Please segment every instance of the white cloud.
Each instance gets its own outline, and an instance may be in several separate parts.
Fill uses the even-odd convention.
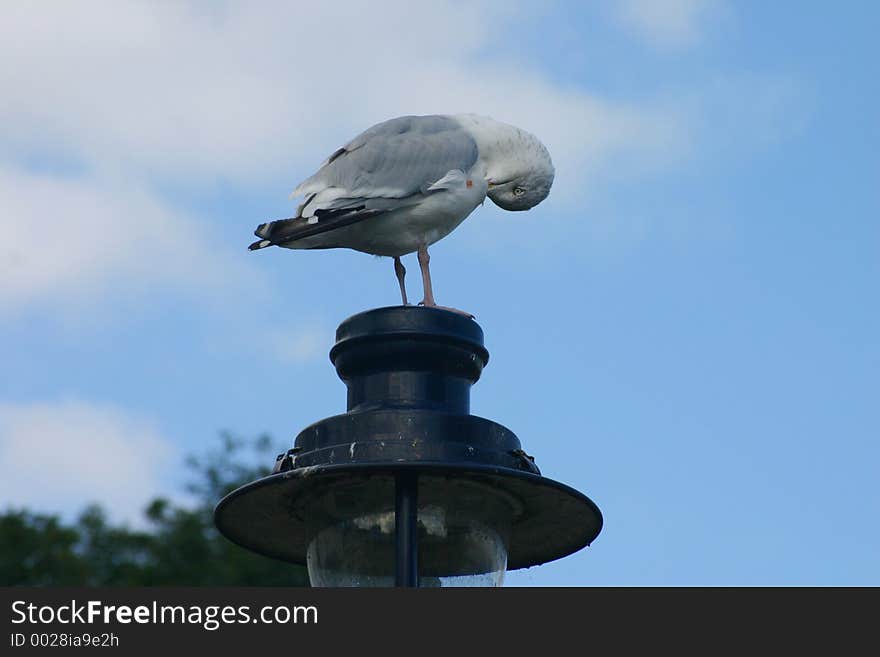
[[[163,479],[175,450],[150,423],[114,408],[75,401],[62,402],[0,403],[0,498],[4,506],[20,507],[49,512],[75,513],[88,503],[97,502],[109,511],[112,519],[137,522],[144,504],[154,495],[168,492],[163,486]]]
[[[0,194],[3,204],[0,223],[0,312],[26,307],[38,302],[50,302],[54,307],[69,308],[99,296],[128,296],[157,285],[185,290],[210,291],[248,275],[243,268],[226,261],[210,232],[191,217],[167,206],[136,181],[113,181],[89,176],[71,177],[31,173],[0,167]]]
[[[6,14],[0,30],[0,86],[16,91],[5,96],[0,115],[4,125],[18,127],[7,139],[11,145],[28,148],[38,145],[71,153],[91,163],[115,166],[121,163],[165,176],[217,176],[251,180],[298,159],[293,154],[306,144],[320,143],[323,149],[331,148],[321,136],[334,133],[333,120],[343,124],[351,117],[364,116],[364,105],[390,93],[397,102],[417,94],[400,84],[400,72],[414,73],[429,81],[435,66],[454,66],[482,43],[488,17],[479,5],[422,5],[400,2],[385,3],[379,12],[374,3],[312,4],[307,9],[295,3],[164,3],[112,1],[75,6],[58,4],[50,10],[25,4]],[[454,32],[455,49],[443,40]]]
[[[616,18],[636,35],[653,45],[662,48],[681,48],[695,45],[702,40],[707,21],[717,14],[722,5],[721,0],[619,0],[615,9]]]
[[[560,88],[546,81],[538,71],[497,61],[484,52],[496,39],[503,40],[506,19],[517,14],[495,3],[443,1],[424,3],[393,0],[377,5],[371,2],[313,3],[305,10],[295,3],[176,3],[114,2],[44,8],[22,5],[0,25],[0,60],[16,64],[0,66],[0,87],[16,90],[0,101],[0,120],[7,129],[6,147],[17,153],[40,147],[100,167],[124,168],[164,178],[221,179],[250,183],[272,177],[294,183],[339,143],[374,122],[405,113],[479,112],[524,125],[543,137],[567,127],[554,155],[567,163],[566,152],[589,151],[589,158],[598,162],[619,148],[630,149],[667,139],[665,121],[658,121],[652,109],[605,102],[588,94]]]

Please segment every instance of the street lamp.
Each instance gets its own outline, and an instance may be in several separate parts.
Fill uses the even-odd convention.
[[[400,306],[365,311],[340,324],[330,358],[348,389],[346,413],[321,420],[299,432],[292,449],[277,458],[273,474],[239,488],[222,499],[215,510],[215,524],[230,540],[262,554],[307,566],[313,586],[500,586],[505,572],[561,558],[590,544],[602,528],[602,514],[589,497],[542,475],[513,432],[498,423],[470,414],[470,390],[489,360],[480,326],[463,315],[433,308]]]

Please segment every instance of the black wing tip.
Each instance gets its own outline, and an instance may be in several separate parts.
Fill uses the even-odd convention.
[[[364,204],[342,208],[316,210],[314,219],[301,217],[277,220],[262,224],[257,227],[255,234],[259,239],[247,248],[251,251],[259,250],[274,245],[286,245],[299,240],[333,230],[386,212],[387,210],[366,209]],[[318,246],[302,248],[324,248]]]
[[[265,240],[259,240],[249,245],[248,248],[249,251],[254,251],[259,250],[275,244],[272,241],[263,239]]]

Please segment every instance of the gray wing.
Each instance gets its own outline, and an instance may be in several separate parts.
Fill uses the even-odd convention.
[[[364,201],[375,198],[404,198],[426,190],[428,186],[442,177],[450,170],[457,169],[467,172],[477,160],[478,152],[476,141],[455,121],[447,116],[401,116],[373,126],[333,153],[317,172],[298,186],[294,192],[295,196],[306,195],[302,216],[309,216],[309,211],[321,208],[322,202],[333,202],[333,197]]]
[[[416,204],[429,192],[428,187],[452,170],[469,171],[479,156],[476,142],[458,122],[445,115],[398,117],[373,126],[333,153],[314,174],[299,185],[291,195],[305,197],[294,218],[262,224],[255,232],[262,240],[250,245],[252,249],[288,242],[323,232],[386,212]]]

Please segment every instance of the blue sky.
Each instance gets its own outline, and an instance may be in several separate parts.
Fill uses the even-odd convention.
[[[90,500],[103,501],[117,519],[135,521],[142,501],[158,491],[183,496],[181,458],[213,447],[218,430],[290,440],[303,426],[344,409],[344,389],[326,358],[336,324],[355,312],[399,301],[390,261],[348,251],[246,253],[254,225],[292,212],[288,192],[337,146],[373,123],[402,114],[477,112],[526,128],[547,143],[558,171],[550,198],[528,213],[509,214],[487,203],[431,251],[437,301],[472,311],[484,329],[492,360],[473,392],[473,411],[513,428],[545,474],[586,492],[601,506],[607,524],[592,548],[557,562],[508,575],[507,585],[880,585],[880,394],[880,311],[880,144],[875,3],[774,3],[683,0],[531,3],[438,1],[347,3],[307,10],[292,3],[95,3],[70,7],[24,3],[6,11],[0,32],[0,312],[0,503],[72,514]],[[409,256],[411,297],[420,298],[416,262]]]

